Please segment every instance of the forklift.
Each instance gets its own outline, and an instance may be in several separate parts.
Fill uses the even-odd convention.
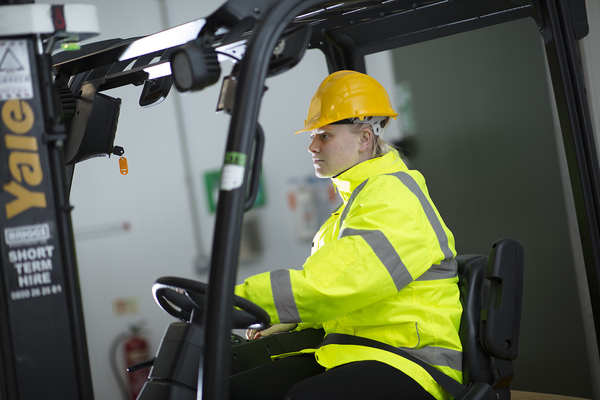
[[[322,51],[330,72],[345,69],[366,72],[365,59],[367,55],[525,18],[534,19],[545,45],[571,181],[596,332],[600,332],[600,171],[577,42],[588,34],[585,0],[364,0],[334,1],[312,0],[229,0],[207,17],[144,37],[106,40],[81,46],[77,43],[98,33],[94,7],[74,5],[42,5],[29,1],[0,1],[0,102],[2,146],[0,150],[1,257],[0,292],[0,399],[93,399],[93,395],[68,196],[76,163],[98,155],[123,155],[123,149],[114,145],[121,101],[102,92],[128,85],[141,86],[140,106],[153,106],[166,98],[173,86],[180,92],[199,91],[220,81],[222,60],[236,60],[231,74],[223,79],[217,109],[231,115],[221,174],[230,178],[220,184],[209,279],[206,284],[175,277],[158,277],[152,291],[159,306],[179,320],[170,326],[155,358],[133,368],[153,367],[139,399],[227,399],[230,371],[268,361],[271,346],[287,352],[291,346],[318,346],[319,332],[297,337],[284,335],[250,344],[230,333],[233,328],[270,324],[264,310],[233,295],[240,246],[242,217],[256,200],[265,137],[258,118],[265,80],[293,68],[309,48]],[[517,357],[522,287],[523,249],[517,241],[495,242],[489,255],[461,257],[461,297],[466,309],[473,309],[472,316],[464,315],[460,333],[467,351],[465,384],[453,397],[468,399],[510,398],[511,362]],[[495,313],[493,307],[500,299],[508,305]],[[484,296],[486,300],[469,307],[465,305]]]

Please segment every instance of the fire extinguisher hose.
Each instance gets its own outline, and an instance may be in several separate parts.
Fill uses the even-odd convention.
[[[129,333],[121,333],[115,337],[111,343],[109,351],[109,362],[111,370],[116,381],[121,394],[123,400],[129,400],[129,395],[127,387],[123,377],[120,372],[120,369],[117,363],[117,352],[122,342],[129,337]]]

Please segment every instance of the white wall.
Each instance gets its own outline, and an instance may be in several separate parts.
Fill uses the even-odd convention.
[[[118,157],[93,159],[77,164],[71,194],[78,261],[95,395],[97,399],[117,398],[119,392],[108,366],[110,344],[133,323],[144,322],[144,332],[154,353],[167,326],[174,320],[158,308],[152,298],[150,288],[157,277],[171,275],[206,281],[206,272],[198,273],[198,258],[210,256],[214,216],[209,212],[203,180],[204,172],[221,169],[230,117],[215,113],[219,84],[198,93],[181,95],[173,89],[165,102],[144,110],[137,105],[141,87],[124,87],[106,93],[123,99],[115,144],[124,147],[130,173],[123,177],[119,172]],[[297,238],[294,215],[288,206],[287,195],[292,178],[314,176],[307,149],[309,143],[306,135],[292,135],[303,124],[310,99],[327,72],[324,58],[319,51],[309,51],[299,65],[285,74],[268,79],[259,120],[265,132],[266,140],[263,169],[266,206],[249,212],[258,220],[263,252],[259,258],[240,266],[238,280],[262,271],[279,268],[299,268],[310,251],[310,244]],[[220,5],[222,1],[162,0],[76,0],[63,2],[97,4],[101,34],[87,42],[119,37],[124,38],[145,35],[209,15]],[[387,55],[369,57],[368,72],[385,83],[392,83],[391,65]],[[138,312],[115,315],[113,304],[116,299],[131,301],[139,306]],[[226,63],[222,77],[232,65]],[[130,230],[119,229],[129,223]]]

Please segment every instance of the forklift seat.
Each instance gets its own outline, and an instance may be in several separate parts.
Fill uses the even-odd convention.
[[[457,256],[461,302],[464,307],[459,331],[463,348],[463,380],[465,384],[479,382],[484,382],[492,386],[501,400],[510,400],[510,384],[514,375],[512,361],[517,358],[521,315],[523,284],[524,254],[522,245],[514,239],[501,239],[492,246],[489,256],[475,255],[463,255]]]

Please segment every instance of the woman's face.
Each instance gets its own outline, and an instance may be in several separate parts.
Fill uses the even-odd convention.
[[[310,131],[311,143],[307,149],[312,155],[313,164],[316,176],[322,178],[326,178],[333,177],[367,159],[369,154],[367,150],[369,146],[370,138],[369,132],[363,131],[359,133],[353,132],[349,129],[350,125],[341,124],[343,125],[329,125]]]

